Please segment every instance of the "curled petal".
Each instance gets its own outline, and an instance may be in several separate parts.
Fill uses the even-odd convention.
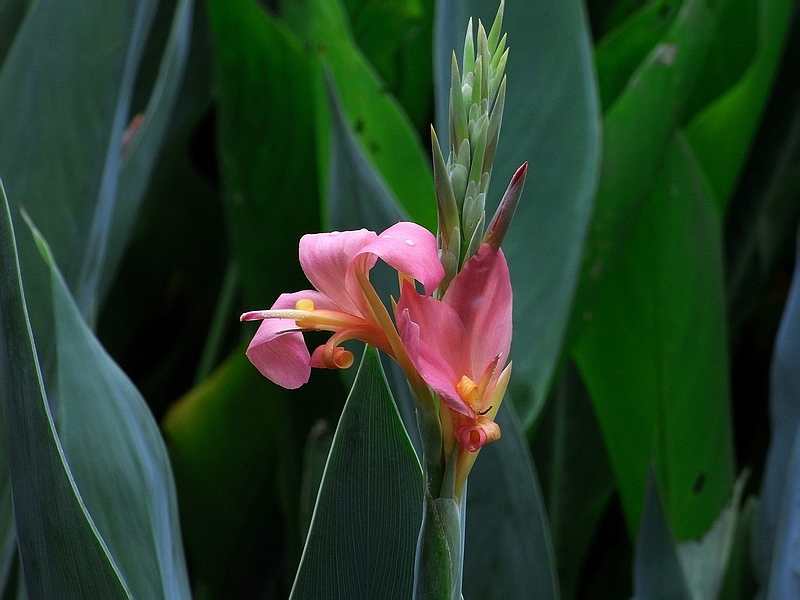
[[[252,364],[266,377],[275,383],[287,389],[295,389],[306,383],[310,376],[310,356],[302,335],[299,331],[296,331],[294,322],[282,319],[269,319],[262,322],[256,334],[248,346],[246,353]]]
[[[478,416],[474,422],[463,424],[455,430],[455,434],[456,438],[463,447],[470,452],[475,452],[485,445],[500,438],[501,434],[500,428],[495,422],[484,417]]]
[[[426,294],[431,295],[444,277],[444,270],[439,260],[436,239],[430,231],[414,223],[406,222],[400,222],[387,229],[372,242],[361,250],[361,254],[372,254],[379,257],[393,268],[412,277],[423,285]]]
[[[307,278],[317,290],[337,304],[340,310],[359,315],[359,307],[344,284],[348,273],[354,260],[364,248],[376,240],[377,236],[374,232],[362,229],[357,231],[334,232],[304,235],[300,240],[299,249],[300,264]],[[371,268],[375,262],[375,258],[370,258],[366,267]]]

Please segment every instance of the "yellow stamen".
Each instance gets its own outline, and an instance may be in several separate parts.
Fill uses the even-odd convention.
[[[301,299],[296,302],[295,308],[298,310],[313,311],[315,307],[313,301],[309,299]]]
[[[456,385],[456,390],[459,396],[474,410],[478,410],[481,397],[480,390],[478,385],[468,377],[465,374]]]

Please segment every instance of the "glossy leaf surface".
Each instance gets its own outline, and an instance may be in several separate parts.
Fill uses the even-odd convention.
[[[291,595],[292,599],[340,598],[344,599],[373,597],[407,599],[411,597],[415,550],[422,514],[423,484],[420,466],[393,401],[375,350],[367,348],[335,434],[323,477],[304,552]]]

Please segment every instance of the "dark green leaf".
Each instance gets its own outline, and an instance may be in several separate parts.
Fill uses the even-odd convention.
[[[395,101],[384,89],[377,75],[351,39],[345,12],[338,0],[312,0],[308,3],[292,3],[286,8],[295,10],[301,5],[307,12],[298,13],[287,11],[287,19],[321,58],[316,72],[317,136],[320,180],[325,182],[329,172],[330,120],[322,68],[323,64],[329,69],[348,119],[366,154],[376,167],[399,202],[414,221],[434,231],[436,224],[436,212],[432,174],[428,159],[410,123]]]
[[[58,365],[59,410],[57,419],[58,433],[66,462],[91,519],[134,597],[174,599],[190,597],[188,581],[178,521],[177,503],[171,467],[160,431],[144,400],[131,382],[107,354],[84,321],[52,259],[49,249],[37,230],[33,232],[51,271],[56,329],[55,333]]]
[[[686,585],[683,572],[677,556],[675,546],[661,501],[654,469],[651,467],[648,474],[644,508],[636,548],[634,563],[634,597],[638,600],[692,600]]]
[[[168,127],[179,89],[189,49],[193,10],[193,0],[179,0],[175,8],[170,32],[152,91],[141,122],[135,132],[129,131],[130,137],[122,154],[116,199],[109,222],[104,224],[108,241],[107,253],[95,267],[98,279],[97,287],[99,295],[105,296],[118,267],[130,236],[159,153],[160,148]]]
[[[664,37],[635,72],[625,90],[605,114],[601,174],[597,192],[595,215],[587,239],[578,291],[570,327],[570,342],[576,340],[592,311],[592,305],[605,276],[612,268],[630,232],[641,202],[650,194],[657,174],[661,171],[666,153],[675,130],[685,123],[689,98],[699,79],[712,42],[722,0],[710,7],[705,0],[687,0]],[[643,489],[644,478],[637,489]]]
[[[294,600],[313,600],[366,598],[407,599],[411,597],[416,542],[422,515],[423,481],[419,463],[395,407],[375,350],[368,347],[336,431],[320,489],[306,545],[291,596]]]
[[[7,455],[15,509],[15,524],[28,593],[34,598],[73,598],[79,596],[114,599],[130,597],[130,593],[90,517],[68,467],[45,396],[25,304],[11,219],[4,192],[0,186],[0,324],[0,393],[2,397]]]
[[[610,273],[575,354],[594,405],[615,472],[629,526],[634,532],[640,517],[648,463],[653,455],[660,476],[666,512],[679,540],[697,537],[707,531],[730,497],[733,479],[724,287],[719,219],[686,139],[677,134],[656,181],[653,193],[644,201],[630,237],[614,270]]]
[[[763,292],[778,263],[784,256],[792,253],[800,208],[797,198],[800,193],[800,87],[796,84],[800,76],[800,19],[796,17],[793,22],[779,74],[757,136],[754,140],[744,171],[746,175],[739,184],[728,209],[725,230],[729,316],[730,328],[735,339],[744,323],[761,301]]]
[[[574,362],[568,361],[536,425],[532,446],[532,451],[539,473],[551,531],[563,598],[575,597],[585,558],[595,536],[595,532],[615,489],[614,476],[590,399]]]
[[[281,532],[284,522],[293,524],[297,522],[278,513],[278,486],[282,483],[279,472],[282,458],[286,469],[296,468],[287,458],[293,449],[291,421],[287,412],[287,392],[265,380],[246,358],[241,347],[207,379],[180,399],[170,410],[163,422],[175,471],[188,557],[194,566],[195,581],[215,597],[224,596],[235,580],[238,591],[245,589],[253,575],[240,567],[241,563],[252,565],[251,555],[260,535],[271,540],[271,553],[258,558],[258,575],[283,581],[281,559],[300,550],[289,546],[299,534],[293,530]]]
[[[0,73],[0,111],[5,116],[0,123],[0,168],[14,207],[23,205],[50,242],[57,261],[84,315],[93,321],[95,315],[99,267],[105,261],[121,163],[122,145],[138,63],[144,48],[156,5],[152,0],[142,2],[126,1],[109,5],[63,4],[49,0],[32,3]],[[34,269],[39,257],[26,236],[20,235],[20,252],[35,334],[47,329],[43,299],[33,295],[38,286],[48,287],[49,274],[44,267]]]
[[[338,229],[357,229],[362,227],[379,232],[399,221],[409,219],[387,186],[383,178],[364,153],[347,121],[334,83],[328,75],[326,79],[326,89],[331,119],[331,138],[330,171],[328,177],[328,221],[331,228]]]
[[[362,52],[378,72],[386,87],[398,101],[418,131],[427,133],[432,111],[432,67],[431,63],[433,16],[435,2],[431,0],[344,0],[344,5],[349,15],[353,38]]]
[[[726,11],[722,5],[720,25],[740,33],[721,37],[723,43],[717,45],[709,58],[718,62],[717,69],[703,66],[704,80],[709,72],[721,72],[720,79],[723,84],[737,74],[736,70],[747,58],[748,47],[756,44],[751,38],[757,35],[758,44],[754,55],[742,77],[727,91],[695,117],[686,129],[686,135],[696,154],[720,208],[723,213],[748,151],[771,87],[790,19],[793,2],[789,0],[728,1],[732,10]],[[742,6],[741,10],[733,10],[734,6]],[[754,31],[754,22],[759,28]]]
[[[216,73],[220,91],[219,122],[219,157],[230,233],[246,299],[252,307],[263,306],[283,291],[295,289],[302,281],[295,251],[286,256],[287,248],[296,248],[300,235],[320,228],[311,68],[298,40],[287,28],[270,17],[251,0],[209,2],[209,15],[215,42]]]
[[[602,39],[595,49],[595,61],[597,70],[598,86],[603,111],[607,110],[616,100],[623,91],[633,74],[661,39],[676,17],[680,3],[674,0],[661,0],[645,4]]]
[[[482,448],[469,479],[467,489],[467,515],[465,549],[464,590],[468,598],[477,600],[558,599],[560,595],[548,520],[536,473],[527,444],[512,405],[504,402],[498,413],[497,421],[502,431],[502,438]]]
[[[560,354],[576,284],[585,235],[591,215],[599,157],[600,120],[588,30],[581,2],[574,0],[563,2],[507,2],[503,29],[508,33],[509,58],[506,70],[508,83],[503,126],[493,173],[493,185],[488,206],[495,206],[517,166],[528,160],[527,185],[503,247],[509,263],[514,291],[514,342],[512,351],[514,370],[510,390],[525,429],[532,423],[547,395]],[[477,16],[490,24],[498,7],[497,0],[442,0],[437,11],[436,71],[437,75],[437,132],[448,132],[446,118],[451,52],[462,47],[468,17]]]

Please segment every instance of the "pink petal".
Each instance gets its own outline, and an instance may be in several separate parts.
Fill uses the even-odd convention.
[[[483,244],[475,255],[468,260],[449,286],[442,301],[454,309],[459,316],[465,328],[470,347],[471,361],[475,376],[480,376],[484,368],[499,355],[503,364],[507,360],[511,344],[512,330],[512,291],[508,266],[502,250],[495,251],[487,244]]]
[[[430,295],[436,288],[444,276],[444,270],[439,260],[436,240],[431,232],[417,224],[408,222],[400,222],[387,229],[382,233],[371,243],[362,248],[361,253],[367,253],[376,255],[395,269],[408,275],[423,284],[426,294]]]
[[[419,295],[410,283],[405,282],[396,310],[396,317],[399,333],[412,361],[422,377],[451,409],[466,415],[471,415],[472,411],[464,402],[456,391],[456,385],[463,375],[472,375],[469,371],[466,337],[466,333],[457,315],[450,307],[431,297]]]
[[[275,383],[287,389],[295,389],[303,385],[309,380],[311,367],[309,353],[301,333],[297,332],[286,333],[287,329],[295,328],[294,322],[281,319],[267,319],[262,322],[256,334],[248,347],[246,354],[253,365],[266,377]]]
[[[252,364],[266,377],[275,383],[289,389],[295,389],[306,383],[310,376],[310,356],[302,334],[293,330],[297,329],[295,321],[288,319],[264,319],[249,346],[246,353]],[[314,290],[307,290],[289,294],[282,294],[270,309],[294,309],[298,300],[304,299],[313,300],[316,309],[325,309],[338,310],[337,305],[324,295]]]
[[[342,311],[352,314],[360,315],[359,307],[345,287],[346,275],[353,261],[362,249],[378,238],[374,232],[362,229],[357,231],[335,232],[303,235],[299,245],[299,257],[301,266],[308,279],[316,289],[336,303]],[[375,262],[374,257],[366,267],[370,269]]]

